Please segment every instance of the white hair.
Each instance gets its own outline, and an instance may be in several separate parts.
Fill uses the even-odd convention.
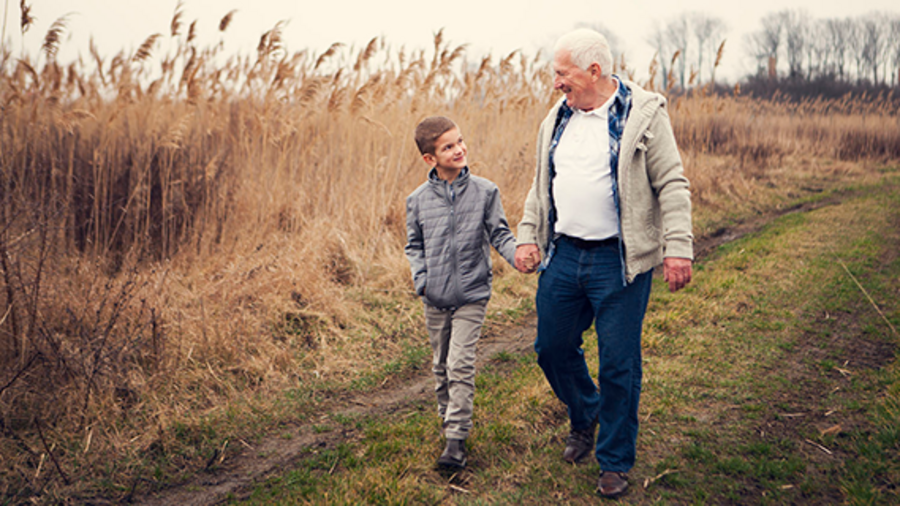
[[[587,28],[579,28],[560,37],[555,44],[554,53],[561,51],[567,51],[573,64],[584,70],[588,69],[592,63],[597,63],[601,69],[601,75],[608,77],[611,73],[613,60],[609,44],[605,36],[598,32]]]

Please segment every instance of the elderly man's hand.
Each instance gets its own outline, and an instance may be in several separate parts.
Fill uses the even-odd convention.
[[[664,259],[664,279],[669,285],[670,292],[675,292],[683,288],[691,281],[692,275],[692,261],[687,258],[668,257]]]
[[[517,247],[515,255],[515,266],[521,273],[533,273],[537,268],[541,260],[541,254],[536,244],[522,244]]]

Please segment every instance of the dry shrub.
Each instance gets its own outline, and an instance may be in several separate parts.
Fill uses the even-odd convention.
[[[786,196],[794,186],[821,187],[814,179],[827,179],[854,169],[833,162],[837,160],[866,160],[886,162],[897,158],[898,113],[889,98],[878,97],[863,105],[846,98],[832,101],[819,99],[794,103],[778,96],[771,100],[759,100],[746,96],[725,97],[706,93],[703,87],[694,92],[673,99],[670,108],[673,124],[691,184],[695,207],[701,213],[752,206],[762,191]]]
[[[874,125],[864,125],[842,132],[836,147],[837,157],[842,160],[857,160],[870,158],[884,161],[888,161],[900,159],[900,133],[895,129],[886,128],[881,124]]]
[[[134,417],[142,419],[147,405],[146,393],[162,387],[171,368],[168,337],[160,312],[148,299],[154,292],[157,278],[152,271],[143,276],[129,268],[113,278],[108,275],[108,265],[67,256],[32,243],[4,249],[5,292],[1,300],[8,318],[3,337],[3,366],[0,375],[0,448],[4,456],[3,475],[20,477],[9,482],[13,490],[1,490],[6,497],[50,494],[60,486],[77,485],[86,470],[75,471],[72,467],[90,448],[90,440],[80,438],[97,433],[93,448],[96,456],[112,442],[101,433],[116,429],[121,421]]]

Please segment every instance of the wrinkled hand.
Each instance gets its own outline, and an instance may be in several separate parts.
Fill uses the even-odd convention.
[[[692,275],[692,261],[687,258],[668,257],[664,259],[664,279],[669,285],[670,292],[675,292],[683,288],[691,281]]]
[[[516,269],[523,273],[533,273],[540,264],[541,258],[541,254],[539,249],[536,244],[522,244],[517,247],[515,255],[515,265]]]

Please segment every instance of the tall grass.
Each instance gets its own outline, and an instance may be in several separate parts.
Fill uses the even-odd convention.
[[[430,49],[404,51],[377,37],[360,49],[335,44],[322,53],[287,51],[278,25],[261,36],[256,55],[224,55],[220,46],[198,48],[176,13],[168,36],[153,34],[132,54],[120,53],[109,59],[91,47],[91,61],[65,64],[55,60],[64,19],[49,31],[41,54],[17,59],[0,54],[0,416],[3,494],[24,497],[95,474],[102,460],[160,449],[172,427],[266,392],[275,392],[317,378],[351,379],[398,355],[404,344],[417,339],[419,305],[411,293],[405,256],[404,197],[425,179],[426,170],[410,138],[415,124],[426,115],[445,114],[457,120],[469,144],[472,170],[499,184],[510,221],[517,222],[533,174],[535,129],[555,97],[548,62],[519,52],[469,61],[465,45],[451,47],[438,32]],[[790,180],[850,170],[859,159],[896,159],[900,136],[896,112],[885,98],[862,105],[848,101],[795,104],[714,95],[698,91],[673,98],[670,109],[700,214],[755,200],[755,193]],[[497,279],[517,275],[496,261]],[[218,26],[226,31],[232,12]],[[159,50],[168,37],[170,52]]]

